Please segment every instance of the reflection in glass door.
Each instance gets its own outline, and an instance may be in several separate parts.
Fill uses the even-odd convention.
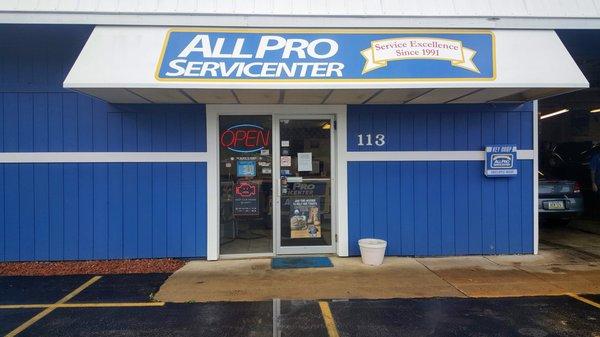
[[[307,117],[280,117],[277,121],[278,129],[276,155],[274,162],[278,176],[277,190],[276,217],[278,233],[277,242],[277,254],[319,253],[333,252],[332,238],[334,237],[333,229],[332,198],[333,183],[332,174],[333,167],[332,162],[332,120],[329,116]]]

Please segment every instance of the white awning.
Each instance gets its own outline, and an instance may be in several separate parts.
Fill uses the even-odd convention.
[[[519,102],[537,99],[589,87],[587,81],[553,30],[498,30],[494,31],[442,30],[429,31],[411,30],[306,30],[299,31],[211,29],[171,29],[167,27],[135,27],[107,26],[95,28],[64,82],[64,86],[95,96],[112,103],[179,103],[310,104],[384,104],[401,103],[424,104],[454,103]],[[360,64],[363,73],[338,79],[310,77],[310,70],[300,78],[281,79],[277,76],[259,77],[276,74],[272,67],[256,63],[254,78],[211,78],[200,75],[197,67],[187,79],[183,74],[184,63],[165,72],[162,67],[168,67],[170,48],[179,48],[171,55],[177,55],[187,44],[186,36],[193,37],[202,33],[213,34],[212,48],[216,48],[216,38],[229,33],[233,40],[244,38],[238,51],[238,61],[249,57],[248,50],[255,52],[252,47],[244,44],[258,39],[247,34],[264,34],[268,36],[281,36],[281,50],[287,33],[295,37],[323,35],[323,40],[336,40],[340,35],[338,54],[346,57],[345,71]],[[375,52],[374,42],[387,41],[386,48],[396,48],[400,42],[416,43],[423,40],[427,43],[422,45],[442,52],[439,56],[401,56]],[[213,49],[212,58],[216,67],[230,67],[224,72],[235,73],[235,60],[228,59],[225,50],[230,42],[224,41],[219,54]],[[347,48],[361,48],[371,35],[375,38],[370,49],[348,54]],[[434,67],[442,69],[450,75],[436,77]],[[411,67],[420,67],[432,76],[422,76]],[[169,40],[172,31],[180,34],[180,40]],[[481,51],[468,43],[480,44],[474,38],[480,38]],[[198,55],[200,38],[192,46]],[[273,49],[278,40],[274,37],[270,45]],[[413,75],[393,75],[394,71]],[[291,47],[303,46],[301,41]],[[170,78],[166,74],[182,75]],[[410,50],[396,49],[398,53]],[[280,60],[271,59],[272,65]],[[354,33],[357,37],[356,43],[352,38]],[[213,74],[210,69],[203,74]],[[220,60],[217,55],[226,55]],[[311,74],[323,74],[317,71]]]

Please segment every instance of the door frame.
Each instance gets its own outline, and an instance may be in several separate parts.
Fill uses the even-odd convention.
[[[335,191],[332,191],[332,202],[336,205],[331,207],[337,211],[331,217],[335,217],[337,241],[332,233],[333,251],[340,256],[348,256],[348,222],[347,199],[347,146],[346,131],[347,105],[291,105],[279,104],[267,105],[223,104],[206,104],[206,121],[207,167],[206,171],[207,189],[207,225],[205,238],[199,237],[198,240],[206,240],[206,254],[207,260],[218,260],[220,256],[220,221],[219,212],[220,202],[219,193],[220,189],[219,174],[219,144],[218,140],[219,128],[219,115],[272,115],[274,124],[275,116],[316,115],[325,115],[334,116],[337,126],[332,138],[335,142],[335,146],[332,150],[332,164],[335,163],[335,175],[337,180],[335,184]],[[275,252],[263,254],[245,254],[235,257],[249,257],[272,256]],[[333,199],[334,192],[337,200]]]
[[[336,131],[334,127],[336,123],[336,116],[329,114],[275,114],[273,117],[273,127],[272,131],[273,167],[273,200],[277,202],[277,206],[273,205],[273,254],[278,255],[307,254],[312,254],[335,253],[337,243],[335,239],[337,234],[337,223],[338,219],[337,214],[337,164],[335,152],[336,146]],[[293,246],[285,247],[281,245],[281,212],[282,208],[281,201],[281,188],[280,184],[281,172],[280,152],[281,148],[281,126],[280,121],[285,119],[292,120],[329,120],[332,126],[330,130],[330,161],[331,168],[330,187],[331,237],[331,245],[327,246]]]

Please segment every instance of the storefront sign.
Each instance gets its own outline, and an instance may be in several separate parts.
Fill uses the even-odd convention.
[[[321,225],[319,209],[319,198],[298,198],[292,200],[290,207],[290,220],[291,238],[321,238]]]
[[[486,146],[485,151],[486,156],[485,161],[485,175],[489,177],[498,177],[513,176],[517,175],[516,161],[517,157],[517,147],[514,145],[503,144],[505,145],[496,145]]]
[[[222,132],[220,136],[220,142],[221,146],[235,152],[246,153],[260,152],[264,149],[268,149],[270,145],[271,135],[271,131],[263,128],[263,127],[251,124],[238,124],[230,127]]]
[[[182,29],[169,30],[165,39],[164,48],[157,65],[156,80],[180,81],[231,80],[239,81],[256,80],[279,81],[317,79],[322,81],[351,80],[446,80],[458,79],[495,80],[495,54],[493,33],[486,31],[456,31],[388,30],[383,33],[376,31],[339,30],[331,31],[305,29],[299,30],[274,30]]]

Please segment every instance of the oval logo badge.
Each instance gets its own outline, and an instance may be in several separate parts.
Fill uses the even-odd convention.
[[[513,156],[510,154],[492,154],[491,159],[491,168],[512,168],[513,166]]]

